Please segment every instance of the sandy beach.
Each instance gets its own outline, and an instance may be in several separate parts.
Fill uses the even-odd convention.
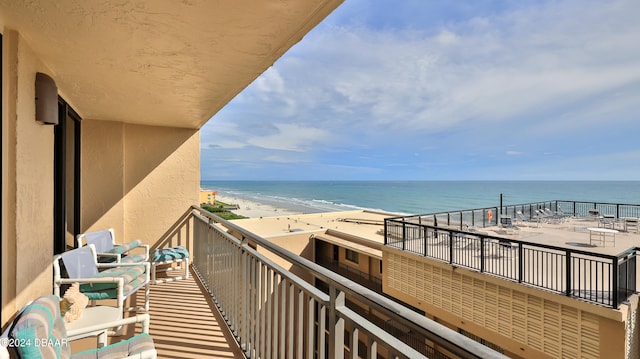
[[[236,214],[251,218],[270,217],[278,216],[302,214],[302,212],[297,212],[261,203],[238,198],[223,194],[217,194],[215,199],[231,205],[236,204],[240,207],[236,210],[231,210]]]

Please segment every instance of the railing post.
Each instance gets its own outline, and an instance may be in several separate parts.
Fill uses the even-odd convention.
[[[571,259],[572,259],[570,250],[568,250],[564,253],[566,253],[566,261],[565,265],[566,277],[566,282],[565,295],[569,297],[571,296],[572,288],[572,270]]]
[[[485,238],[486,237],[482,236],[480,238],[480,271],[482,274],[485,270]]]
[[[407,238],[406,225],[405,219],[403,217],[402,228],[402,249],[403,251],[406,250],[406,242]]]
[[[522,283],[523,282],[523,278],[524,272],[523,274],[524,269],[523,244],[524,243],[520,242],[518,244],[518,283]]]
[[[241,299],[240,297],[241,306],[239,313],[239,320],[241,324],[241,332],[239,336],[239,344],[244,353],[248,355],[250,348],[249,334],[250,330],[249,327],[250,315],[248,314],[249,308],[249,299],[251,295],[250,290],[248,267],[249,267],[250,263],[248,256],[244,252],[244,246],[246,243],[246,238],[243,236],[241,240],[241,244],[240,248],[241,252],[241,270],[242,286],[240,291]]]
[[[338,317],[338,313],[336,309],[339,307],[344,307],[345,303],[345,297],[344,292],[338,290],[334,287],[330,287],[329,320],[329,349],[328,353],[332,358],[339,359],[344,359],[344,337],[345,329],[344,331],[345,324],[343,318]]]
[[[453,252],[454,254],[453,247],[453,240],[451,232],[445,232],[448,234],[449,242],[449,263],[452,264],[453,262]]]
[[[619,262],[618,264],[619,258],[617,257],[613,259],[612,263],[614,267],[612,273],[613,278],[612,279],[613,285],[612,292],[613,290],[612,296],[613,296],[611,305],[616,309],[619,305],[619,291],[618,293],[619,285],[618,281],[619,275]],[[627,277],[628,279],[628,275],[627,273]]]
[[[387,237],[388,219],[385,218],[384,220],[383,233],[383,239],[385,247],[387,245],[388,245]]]
[[[428,227],[426,226],[422,226],[423,234],[423,242],[424,256],[427,256],[428,252]]]

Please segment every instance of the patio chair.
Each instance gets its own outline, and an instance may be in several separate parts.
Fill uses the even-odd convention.
[[[535,218],[528,218],[520,211],[516,211],[516,219],[524,223],[526,222],[529,223],[536,223],[536,227],[538,227],[540,222],[540,217],[536,216]]]
[[[2,336],[0,348],[0,359],[9,358],[9,351],[13,352],[14,356],[25,359],[38,358],[70,358],[74,359],[121,358],[156,358],[157,354],[152,337],[148,334],[150,317],[146,314],[104,323],[86,328],[87,333],[120,326],[140,323],[142,327],[142,333],[123,341],[99,348],[88,350],[72,355],[69,340],[67,336],[65,324],[60,312],[60,297],[53,295],[47,295],[38,298],[24,307]]]
[[[96,300],[117,299],[117,306],[122,311],[134,311],[138,308],[124,308],[124,300],[142,288],[145,287],[145,303],[142,310],[148,311],[149,305],[150,263],[98,263],[94,244],[89,245],[75,249],[54,257],[54,294],[60,296],[60,287],[65,284],[80,283],[80,291],[88,297],[94,305]],[[61,263],[66,271],[67,277],[62,279]]]
[[[516,229],[518,228],[514,225],[511,217],[501,217],[500,220],[500,226],[503,228],[509,228]]]
[[[556,220],[559,222],[564,222],[569,216],[562,213],[563,212],[555,211],[555,212],[550,210],[549,208],[545,208],[543,211],[548,217]]]
[[[601,215],[598,219],[598,227],[606,228],[611,229],[615,229],[615,227],[617,220],[613,216],[609,216]]]
[[[76,237],[79,248],[89,244],[94,244],[100,262],[135,263],[144,262],[148,260],[149,256],[149,245],[142,244],[141,240],[136,240],[123,244],[116,244],[115,235],[113,228],[79,234]],[[142,249],[144,253],[134,254],[128,253],[136,249]]]
[[[537,218],[539,218],[542,223],[559,223],[560,221],[558,218],[546,212],[542,209],[536,209],[536,214]]]

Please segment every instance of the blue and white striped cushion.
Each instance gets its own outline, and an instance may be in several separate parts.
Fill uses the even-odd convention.
[[[70,357],[70,350],[66,336],[66,330],[63,319],[60,314],[60,299],[54,295],[47,295],[37,299],[30,304],[23,310],[15,321],[14,325],[9,335],[12,339],[12,343],[19,344],[11,348],[17,352],[21,358],[61,358],[66,359]]]
[[[182,246],[174,246],[174,247],[159,249],[155,249],[152,254],[152,262],[162,262],[175,260],[188,258],[189,254],[188,250]]]

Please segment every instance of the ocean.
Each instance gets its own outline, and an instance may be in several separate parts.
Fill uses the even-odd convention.
[[[499,205],[501,193],[505,205],[554,200],[588,201],[609,203],[640,204],[640,181],[201,181],[201,188],[217,191],[221,194],[305,213],[313,213],[362,209],[368,209],[403,214],[420,214],[494,206]]]

